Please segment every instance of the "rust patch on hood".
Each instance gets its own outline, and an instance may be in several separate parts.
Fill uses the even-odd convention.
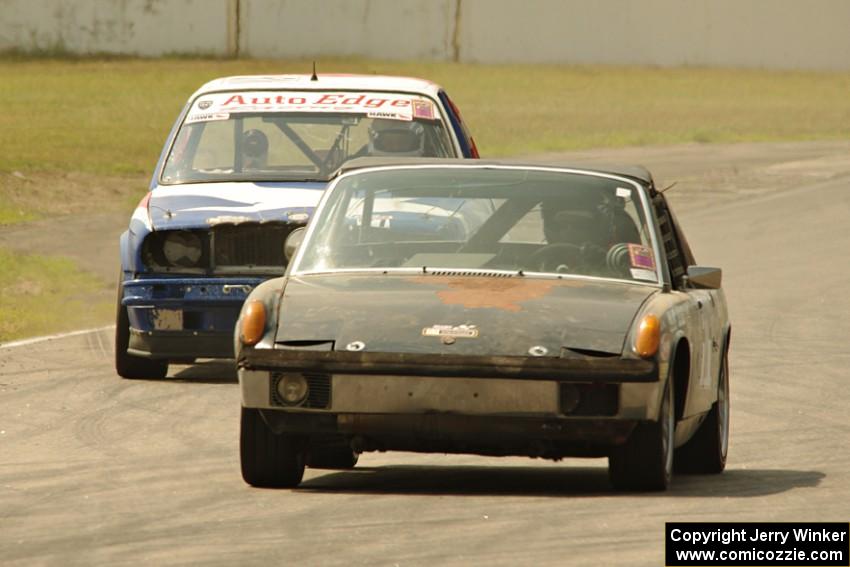
[[[519,304],[523,302],[541,298],[549,294],[554,286],[563,285],[563,281],[551,280],[538,280],[514,278],[439,278],[423,276],[410,279],[420,284],[445,285],[448,289],[437,290],[436,294],[442,303],[449,305],[460,305],[466,308],[475,309],[498,309],[511,312],[519,312],[524,308]]]

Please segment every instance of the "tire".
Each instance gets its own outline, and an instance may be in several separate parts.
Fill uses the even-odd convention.
[[[672,379],[667,379],[657,422],[639,423],[625,444],[616,448],[609,457],[609,477],[613,486],[620,490],[661,491],[666,490],[671,482],[672,476],[674,432],[675,424]]]
[[[295,487],[302,481],[305,465],[304,441],[294,436],[283,434],[276,434],[270,430],[257,409],[243,408],[241,410],[240,439],[240,448],[241,470],[244,481],[252,486],[266,488],[288,488]]]
[[[121,301],[124,289],[119,284],[118,289],[118,298],[116,310],[115,355],[115,368],[118,375],[126,379],[162,379],[168,374],[168,361],[157,360],[134,356],[127,353],[129,343],[130,329],[127,308],[122,305]]]
[[[728,358],[724,355],[721,363],[720,374],[718,382],[718,396],[708,415],[692,438],[675,452],[675,471],[693,474],[719,474],[725,469],[728,451],[730,406]]]
[[[311,447],[307,460],[307,466],[311,468],[322,469],[336,469],[340,470],[353,469],[356,465],[359,459],[359,454],[353,451],[350,446],[343,444],[337,445],[320,445]]]

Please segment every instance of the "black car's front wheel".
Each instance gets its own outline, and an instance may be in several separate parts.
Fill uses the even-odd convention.
[[[305,455],[303,439],[285,434],[275,434],[267,425],[257,409],[242,407],[241,412],[240,435],[240,450],[241,468],[243,479],[252,486],[268,488],[296,487],[302,480],[305,466]]]
[[[639,424],[624,445],[617,447],[609,457],[609,476],[614,488],[625,490],[665,491],[672,480],[675,423],[672,380],[667,379],[657,421]]]
[[[118,286],[118,298],[116,310],[115,349],[115,366],[117,374],[122,378],[131,379],[160,379],[166,377],[168,370],[168,365],[167,361],[149,359],[128,354],[127,349],[129,345],[130,330],[129,319],[126,307],[122,305],[122,286]]]
[[[725,468],[728,453],[730,412],[728,357],[724,355],[721,361],[718,385],[717,399],[706,418],[692,438],[684,445],[677,450],[675,456],[675,471],[693,474],[717,474],[722,472]]]
[[[342,470],[354,468],[359,459],[359,453],[355,452],[348,444],[343,443],[335,444],[315,445],[310,448],[309,454],[307,460],[307,466],[311,468],[324,469],[337,469]]]

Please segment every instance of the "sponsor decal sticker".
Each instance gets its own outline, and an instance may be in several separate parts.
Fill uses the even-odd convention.
[[[422,119],[433,120],[435,116],[433,105],[429,100],[413,100],[413,117]]]
[[[631,268],[630,271],[632,278],[637,279],[650,281],[657,282],[657,276],[655,272],[651,270],[642,269],[638,268]]]
[[[652,251],[649,247],[636,244],[628,244],[628,248],[631,267],[640,269],[653,270],[655,269],[655,263]]]
[[[412,116],[401,113],[390,111],[371,111],[367,113],[367,117],[371,118],[408,121],[412,121]]]
[[[229,113],[215,112],[211,112],[209,113],[199,113],[191,114],[186,118],[185,123],[205,122],[209,121],[226,120],[229,118]]]
[[[433,120],[438,118],[432,101],[420,96],[397,93],[289,91],[251,91],[234,93],[215,93],[204,96],[203,100],[198,101],[186,121],[192,122],[227,119],[232,113],[255,112],[320,112],[364,114],[374,118],[384,118],[409,121],[417,118]]]

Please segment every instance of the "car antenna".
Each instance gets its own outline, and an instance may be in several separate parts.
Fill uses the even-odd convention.
[[[313,81],[318,81],[318,78],[316,72],[316,63],[317,62],[313,61],[313,66],[312,75],[310,80]]]
[[[176,215],[169,209],[165,208],[155,205],[149,204],[149,208],[159,209],[159,210],[163,211],[167,219],[171,219]]]
[[[678,181],[675,181],[666,187],[658,191],[661,193],[665,193],[667,190],[671,189],[678,184]]]

